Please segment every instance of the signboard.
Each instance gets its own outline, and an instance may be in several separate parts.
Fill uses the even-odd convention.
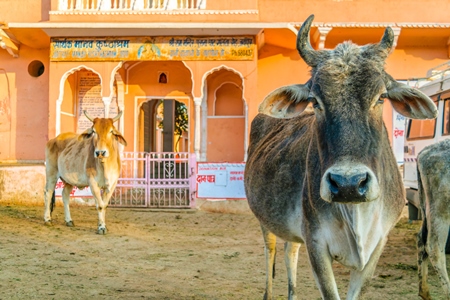
[[[72,197],[91,197],[93,196],[89,187],[85,187],[87,188],[81,190],[76,187],[74,187],[70,195]],[[62,197],[63,187],[64,189],[64,183],[60,180],[62,179],[58,179],[55,189],[55,196],[58,197]]]
[[[187,37],[180,36],[176,37],[138,37],[116,38],[52,38],[50,48],[50,61],[123,61],[127,60],[144,61],[164,61],[168,60],[177,61],[218,60],[254,60],[256,48],[255,42],[253,37],[246,36],[226,37]]]
[[[245,163],[198,163],[197,168],[198,168],[196,181],[197,183],[197,198],[234,198],[239,199],[246,198],[244,186],[244,175]]]
[[[101,86],[100,77],[96,73],[88,71],[80,71],[78,74],[78,101],[79,105],[78,116],[77,133],[81,133],[92,126],[92,122],[85,117],[83,110],[86,110],[89,115],[94,118],[97,117],[104,117],[105,106],[102,100],[101,91]],[[114,97],[111,102],[108,116],[113,117],[117,115],[117,104],[116,97]]]
[[[393,116],[393,151],[396,158],[398,164],[403,164],[404,160],[404,155],[405,133],[405,126],[406,118],[398,113],[394,111]]]

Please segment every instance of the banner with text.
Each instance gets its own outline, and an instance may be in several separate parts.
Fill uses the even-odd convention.
[[[238,36],[234,37],[138,37],[116,38],[52,38],[50,49],[50,61],[123,61],[128,60],[157,61],[176,60],[174,61],[229,60],[233,61],[240,60],[254,60],[256,45],[253,37],[243,36]]]
[[[244,186],[244,175],[245,163],[197,163],[197,176],[196,180],[197,184],[197,197],[200,198],[238,198],[236,199],[246,198]]]

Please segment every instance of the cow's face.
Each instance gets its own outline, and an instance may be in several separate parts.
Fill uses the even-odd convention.
[[[384,71],[384,63],[393,43],[393,29],[387,28],[381,43],[360,47],[348,42],[339,45],[333,50],[315,51],[309,44],[309,31],[312,21],[311,16],[303,25],[298,34],[297,47],[302,57],[311,68],[311,78],[307,84],[284,87],[274,91],[260,104],[260,112],[279,118],[290,118],[299,114],[304,110],[307,104],[311,103],[316,117],[313,138],[317,147],[321,167],[320,194],[321,198],[329,202],[362,202],[376,200],[380,194],[377,174],[382,174],[381,157],[383,147],[388,147],[387,138],[384,132],[382,113],[384,100],[390,100],[394,108],[406,117],[415,118],[435,118],[438,113],[433,101],[419,91],[397,82]]]
[[[116,141],[126,146],[126,142],[124,138],[118,130],[114,126],[114,121],[121,117],[121,112],[115,119],[107,118],[98,118],[92,119],[91,117],[87,116],[93,123],[92,127],[88,129],[80,135],[80,138],[92,138],[94,146],[94,156],[101,160],[110,156],[111,152],[116,151],[117,144]]]

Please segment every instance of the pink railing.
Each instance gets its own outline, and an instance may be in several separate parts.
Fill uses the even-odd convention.
[[[121,175],[111,201],[111,206],[132,207],[177,208],[189,208],[195,206],[195,186],[196,161],[195,154],[183,152],[179,153],[153,152],[149,153],[143,152],[124,152],[121,160],[122,164]]]

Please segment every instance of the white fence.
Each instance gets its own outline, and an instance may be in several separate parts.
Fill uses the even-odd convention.
[[[59,0],[58,5],[58,11],[89,11],[93,12],[98,11],[132,11],[155,10],[198,10],[206,8],[206,0]]]

